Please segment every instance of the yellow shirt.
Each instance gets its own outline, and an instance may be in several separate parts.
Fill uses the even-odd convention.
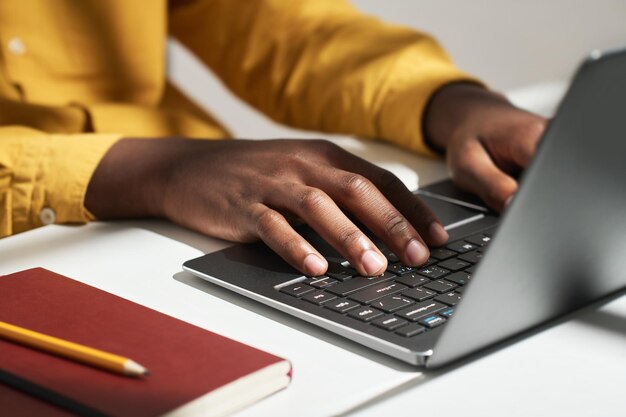
[[[438,44],[430,36],[405,28],[386,24],[358,12],[342,0],[174,0],[24,0],[0,2],[0,237],[40,226],[50,220],[50,212],[57,223],[84,223],[92,217],[83,206],[84,195],[92,173],[107,150],[122,137],[153,137],[177,135],[198,138],[225,138],[230,135],[222,126],[167,82],[165,67],[165,39],[169,34],[184,44],[238,96],[278,122],[301,128],[384,139],[416,151],[428,152],[422,140],[421,116],[429,98],[441,85],[470,78],[454,67]]]

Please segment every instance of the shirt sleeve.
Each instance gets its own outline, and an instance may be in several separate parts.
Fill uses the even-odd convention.
[[[93,217],[84,207],[84,197],[88,184],[97,165],[107,151],[121,137],[113,134],[49,134],[26,127],[0,127],[0,237],[6,236],[49,223],[85,223]]]
[[[408,28],[387,24],[358,12],[346,0],[248,0],[244,1],[220,0],[189,0],[170,6],[170,32],[198,56],[238,96],[275,120],[298,128],[384,139],[418,152],[432,154],[423,139],[422,115],[431,96],[445,84],[463,81],[478,82],[452,64],[445,52],[432,37]]]

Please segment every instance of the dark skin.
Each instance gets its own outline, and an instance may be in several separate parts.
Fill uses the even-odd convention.
[[[144,217],[160,217],[208,235],[239,242],[263,241],[295,268],[308,275],[322,275],[329,265],[315,248],[293,229],[294,222],[306,222],[340,252],[362,275],[378,275],[386,269],[386,259],[371,241],[344,213],[349,212],[369,228],[407,265],[416,266],[425,262],[429,255],[427,246],[438,246],[447,242],[448,236],[436,216],[391,173],[349,153],[327,141],[272,140],[268,141],[202,141],[178,138],[144,139],[126,138],[116,143],[103,158],[90,181],[85,200],[86,208],[101,219]],[[546,122],[543,118],[515,108],[501,96],[475,85],[455,84],[442,88],[431,100],[424,121],[428,143],[444,152],[454,181],[461,187],[478,195],[496,210],[503,210],[518,185],[511,175],[526,167],[532,157]]]

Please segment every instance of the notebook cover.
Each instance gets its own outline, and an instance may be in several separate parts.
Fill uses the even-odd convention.
[[[23,327],[130,358],[149,369],[151,374],[144,378],[133,378],[115,374],[44,353],[0,339],[0,367],[14,374],[60,393],[107,414],[115,416],[157,416],[177,408],[226,384],[284,359],[221,336],[98,289],[41,268],[36,268],[0,277],[0,320]],[[0,401],[3,411],[13,416],[42,415],[68,415],[63,410],[55,409],[16,391],[0,385]]]

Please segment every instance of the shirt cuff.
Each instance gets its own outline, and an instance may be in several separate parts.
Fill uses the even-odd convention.
[[[21,156],[15,167],[15,181],[13,187],[13,220],[13,233],[19,232],[50,223],[85,223],[95,218],[84,206],[85,193],[91,178],[99,162],[114,143],[121,139],[121,134],[46,134],[28,129],[31,134],[20,139]]]

